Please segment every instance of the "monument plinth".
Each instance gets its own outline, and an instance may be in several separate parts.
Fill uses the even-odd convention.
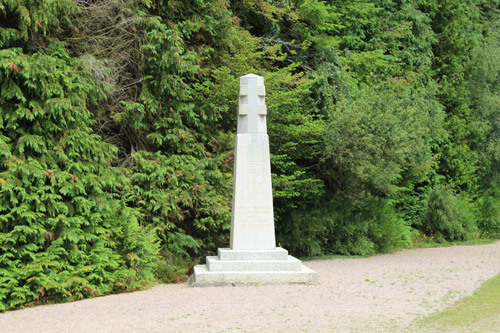
[[[188,282],[195,286],[237,284],[245,284],[312,283],[316,281],[317,274],[301,264],[300,260],[288,255],[286,250],[276,246],[274,224],[269,144],[266,121],[267,111],[265,100],[265,89],[263,77],[251,74],[240,77],[239,106],[237,132],[235,144],[234,172],[230,248],[218,248],[218,256],[207,256],[205,265],[194,266],[194,273]]]

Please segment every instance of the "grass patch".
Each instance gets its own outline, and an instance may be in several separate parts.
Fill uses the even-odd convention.
[[[490,244],[494,243],[500,239],[499,237],[481,237],[481,235],[477,235],[471,239],[464,241],[455,241],[451,242],[445,241],[440,241],[431,235],[432,236],[428,236],[414,229],[411,233],[411,243],[405,248],[409,249],[426,248],[442,247],[446,247],[458,245],[465,245],[469,246],[476,245],[483,245]]]
[[[438,331],[467,332],[487,332],[498,331],[500,324],[500,274],[483,284],[472,296],[461,299],[453,306],[439,313],[423,319],[419,325],[424,331]]]

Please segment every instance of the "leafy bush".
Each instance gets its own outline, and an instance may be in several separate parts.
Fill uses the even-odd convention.
[[[310,256],[326,254],[361,255],[368,255],[380,252],[385,252],[400,248],[408,244],[410,237],[410,228],[396,213],[391,202],[387,200],[375,200],[362,208],[354,206],[343,196],[338,196],[336,200],[324,203],[308,211],[294,211],[278,229],[277,237],[280,243],[292,253],[301,256]]]
[[[478,222],[478,226],[482,233],[489,236],[494,237],[500,236],[500,187],[496,183],[492,183],[490,188],[478,199],[477,204],[480,217]]]
[[[460,241],[469,239],[476,230],[476,226],[474,221],[475,217],[472,209],[469,204],[452,190],[449,186],[443,185],[438,185],[431,190],[429,194],[426,217],[424,223],[424,231],[427,235],[431,235],[438,241]]]
[[[352,97],[343,99],[337,103],[330,113],[324,136],[325,145],[323,159],[324,174],[335,187],[342,190],[349,198],[363,202],[371,198],[381,198],[394,197],[413,178],[431,170],[433,166],[432,146],[444,135],[440,125],[443,115],[441,108],[432,98],[433,89],[408,89],[409,81],[388,86],[384,85],[373,87],[366,87],[353,91]]]
[[[187,155],[175,155],[166,156],[160,153],[150,153],[142,151],[133,155],[135,162],[132,168],[131,183],[123,190],[127,198],[128,205],[139,209],[143,215],[144,224],[152,226],[157,230],[160,239],[172,254],[185,256],[196,253],[199,247],[215,248],[220,244],[228,241],[230,221],[230,207],[229,198],[217,192],[228,192],[227,187],[231,184],[226,175],[217,170],[217,160],[209,159],[200,159]]]
[[[179,255],[179,254],[170,252],[168,249],[164,248],[160,253],[160,255],[158,256],[154,271],[155,278],[159,281],[163,283],[178,283],[187,280],[192,269],[200,261],[196,260],[191,260],[189,256]]]

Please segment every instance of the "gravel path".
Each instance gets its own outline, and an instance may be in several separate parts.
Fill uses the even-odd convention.
[[[406,250],[394,254],[380,255],[368,258],[319,260],[305,262],[306,266],[319,272],[319,285],[252,286],[191,288],[185,284],[169,285],[159,285],[145,291],[89,299],[71,303],[42,306],[0,314],[0,331],[5,332],[256,332],[383,332],[416,331],[415,322],[420,318],[452,305],[457,299],[470,294],[486,280],[500,273],[500,242],[486,245]]]

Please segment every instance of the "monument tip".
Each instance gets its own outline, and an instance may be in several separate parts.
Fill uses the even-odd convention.
[[[252,77],[262,77],[253,73],[249,73],[249,74],[242,76],[243,78]]]

